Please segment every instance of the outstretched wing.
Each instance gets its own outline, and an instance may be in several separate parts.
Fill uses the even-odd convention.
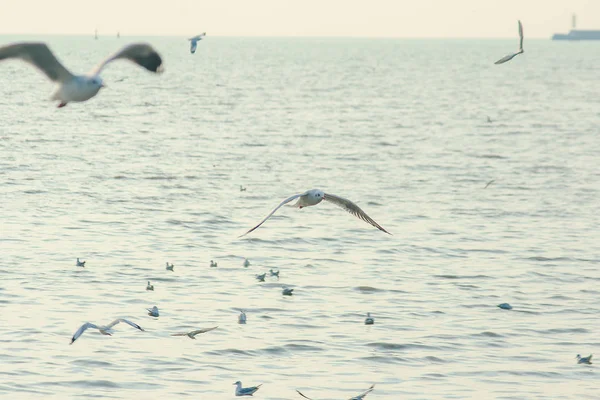
[[[98,327],[92,323],[86,322],[78,329],[72,337],[70,344],[72,344],[89,328],[93,328],[97,329]]]
[[[494,64],[501,64],[506,62],[510,60],[516,56],[517,54],[518,53],[514,53],[506,56],[495,62]]]
[[[349,200],[344,198],[329,194],[325,193],[324,196],[324,200],[328,201],[342,208],[346,211],[368,223],[380,230],[391,235],[391,234],[382,227],[372,219],[361,209],[355,204]]]
[[[193,55],[194,54],[197,48],[197,40],[193,39],[192,39],[190,43],[190,51]]]
[[[174,334],[169,335],[171,336],[186,336],[189,334],[187,333],[178,333]]]
[[[299,394],[303,397],[309,400],[314,400],[310,398],[305,395],[298,390],[296,390],[298,394]]]
[[[520,42],[520,46],[519,48],[522,52],[523,48],[523,38],[524,40],[523,27],[521,22],[520,20],[518,22],[519,30]]]
[[[369,393],[374,390],[374,385],[375,387],[374,383],[371,387],[361,394],[350,399],[348,400],[361,400]]]
[[[202,329],[197,330],[190,332],[190,335],[194,336],[199,334],[211,331],[218,328],[218,326],[216,326],[214,327]]]
[[[15,58],[20,59],[36,67],[50,79],[56,82],[64,82],[73,78],[73,74],[66,69],[58,60],[50,50],[46,44],[42,43],[18,43],[0,47],[0,61],[7,59]]]
[[[107,328],[110,328],[116,325],[121,322],[123,322],[141,331],[144,331],[140,326],[128,320],[124,319],[116,319],[108,325],[107,324]]]
[[[284,205],[306,194],[308,192],[304,192],[304,193],[294,195],[288,198],[283,201],[268,215],[257,225],[242,235],[240,237],[244,236],[253,231],[259,227],[268,219],[280,208]]]
[[[160,73],[164,70],[161,57],[158,53],[151,45],[144,43],[134,43],[126,46],[106,59],[95,68],[92,72],[93,76],[99,74],[107,64],[115,60],[122,59],[127,59],[152,72]]]

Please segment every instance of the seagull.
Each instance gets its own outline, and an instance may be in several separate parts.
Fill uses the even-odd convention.
[[[76,332],[73,336],[71,340],[70,344],[73,344],[88,328],[92,328],[97,329],[104,335],[112,335],[113,332],[112,327],[122,322],[126,323],[131,326],[141,331],[144,331],[140,326],[132,322],[125,319],[116,319],[108,325],[104,326],[98,326],[89,322],[84,323]]]
[[[487,121],[488,123],[492,123],[493,122],[489,116],[487,116]]]
[[[154,286],[150,284],[150,282],[149,280],[147,285],[146,290],[150,291],[154,291]]]
[[[243,265],[243,266],[247,268],[248,267],[250,266],[250,263],[248,259],[245,259]]]
[[[241,324],[246,324],[247,317],[246,316],[245,312],[242,310],[239,311],[241,312],[240,315],[238,317],[238,323]]]
[[[203,39],[206,34],[206,32],[188,39],[190,42],[190,53],[193,54],[194,54],[197,48],[197,42]]]
[[[262,273],[264,274],[259,274],[255,275],[257,280],[260,282],[264,282],[265,281],[266,273]]]
[[[270,269],[270,276],[276,276],[279,280],[279,275],[280,271],[279,270],[275,271],[272,269]]]
[[[581,357],[579,353],[576,357],[578,361],[578,364],[592,364],[591,360],[593,355],[591,354],[587,357]]]
[[[157,306],[153,306],[152,308],[147,308],[148,312],[148,315],[154,317],[159,317],[159,311]]]
[[[283,288],[282,293],[282,294],[287,296],[291,296],[294,294],[292,293],[294,289],[292,288]]]
[[[172,264],[168,265],[170,264],[167,262],[166,263],[166,270],[173,271],[174,271],[174,265]]]
[[[498,307],[505,310],[511,310],[513,308],[510,304],[506,303],[502,303],[496,306]]]
[[[519,28],[520,44],[519,51],[515,53],[511,54],[508,55],[495,62],[495,64],[501,64],[511,60],[512,59],[516,56],[520,54],[524,53],[523,46],[523,27],[521,22],[519,19],[518,24]]]
[[[237,386],[235,391],[235,395],[238,396],[251,396],[259,389],[262,384],[253,387],[243,388],[242,385],[241,381],[238,381],[233,384]]]
[[[171,336],[186,336],[192,339],[195,339],[195,336],[199,334],[207,332],[215,329],[219,327],[217,326],[209,328],[196,330],[187,333],[183,333],[171,334]]]
[[[246,191],[246,187],[245,189],[241,184],[240,186],[240,191]]]
[[[152,72],[159,73],[163,71],[162,60],[160,56],[151,45],[143,43],[135,43],[127,45],[103,61],[87,75],[74,75],[61,64],[45,43],[29,42],[22,42],[0,47],[0,61],[13,58],[18,58],[35,66],[51,80],[59,85],[57,89],[52,95],[51,100],[59,100],[59,108],[66,106],[70,102],[83,102],[93,97],[105,86],[100,76],[101,71],[112,61],[120,59],[127,59],[139,65]]]
[[[210,266],[211,267],[217,267],[217,263],[212,260],[211,259]]]
[[[351,398],[348,400],[363,400],[365,396],[369,393],[374,390],[374,386],[376,385],[372,385],[371,387],[364,392],[360,394],[357,396]],[[298,390],[296,390],[298,394],[299,394],[303,397],[309,400],[313,400],[302,393]]]
[[[374,324],[374,320],[371,316],[369,311],[367,314],[366,320],[365,318],[365,325],[372,325]]]
[[[491,180],[487,182],[484,188],[485,189],[493,183],[495,182],[495,180]]]
[[[298,200],[292,207],[300,208],[317,205],[323,200],[329,201],[382,231],[389,234],[389,233],[372,219],[361,209],[351,201],[344,198],[329,194],[327,194],[318,189],[312,189],[300,194],[293,195],[282,202],[266,217],[257,225],[239,237],[244,236],[258,228],[278,210],[282,206],[298,198]]]
[[[78,257],[76,261],[76,266],[85,267],[85,265],[86,261],[80,261],[80,260]]]

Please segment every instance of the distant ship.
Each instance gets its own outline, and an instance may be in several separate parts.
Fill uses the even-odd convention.
[[[576,17],[574,14],[572,17],[572,28],[568,34],[557,33],[552,36],[552,40],[567,40],[571,41],[586,40],[600,40],[600,30],[576,30]]]
[[[96,28],[95,32],[95,36],[94,36],[97,41],[98,38],[98,32]]]

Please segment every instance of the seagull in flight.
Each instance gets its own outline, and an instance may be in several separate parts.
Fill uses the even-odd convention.
[[[242,385],[241,381],[238,381],[233,384],[237,386],[235,391],[235,395],[238,396],[251,396],[259,389],[262,384],[252,387],[243,388]]]
[[[197,42],[201,40],[206,36],[206,32],[204,32],[201,34],[188,39],[190,42],[190,53],[193,54],[194,54],[197,48]]]
[[[298,199],[296,203],[291,206],[301,209],[305,207],[317,205],[324,200],[328,201],[342,208],[346,211],[368,223],[380,230],[391,235],[391,234],[372,219],[361,209],[351,201],[347,199],[330,194],[328,194],[318,189],[312,189],[300,194],[293,195],[282,202],[268,215],[257,225],[239,237],[244,236],[258,228],[280,208],[284,205],[294,200]]]
[[[196,335],[210,331],[211,331],[218,328],[218,326],[215,326],[215,327],[203,329],[195,330],[190,332],[184,333],[171,334],[171,336],[186,336],[194,340]]]
[[[72,337],[70,344],[72,344],[89,328],[97,329],[104,335],[112,335],[113,332],[112,327],[122,322],[123,322],[141,331],[145,331],[140,326],[132,322],[125,319],[117,319],[105,326],[99,326],[89,322],[84,323],[75,333]]]
[[[501,64],[511,60],[512,59],[516,56],[520,54],[524,53],[523,46],[523,37],[524,39],[523,32],[523,27],[521,22],[519,19],[518,23],[520,40],[520,44],[519,51],[515,53],[511,54],[508,55],[495,62],[495,64]]]
[[[363,400],[366,395],[375,389],[374,388],[375,385],[372,385],[371,387],[364,392],[360,394],[357,396],[351,398],[348,400]],[[298,390],[296,390],[298,394],[299,394],[303,397],[309,400],[313,400],[302,393]]]
[[[60,101],[58,108],[66,106],[70,102],[84,102],[95,96],[105,86],[100,74],[105,67],[114,60],[127,59],[152,72],[159,73],[163,71],[162,59],[155,49],[147,43],[135,43],[127,45],[103,61],[87,75],[74,75],[60,63],[45,43],[37,42],[21,42],[0,47],[0,61],[8,59],[20,59],[36,67],[50,79],[58,84],[56,91],[52,94],[51,99]]]

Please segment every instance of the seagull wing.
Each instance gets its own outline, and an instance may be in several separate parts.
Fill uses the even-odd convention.
[[[518,22],[519,30],[520,42],[520,46],[519,48],[522,52],[523,48],[523,38],[524,40],[523,27],[521,22],[520,20]]]
[[[344,198],[329,194],[325,193],[324,196],[324,200],[328,201],[342,208],[346,211],[368,223],[380,230],[391,235],[391,234],[382,227],[372,219],[361,209],[355,204],[349,200]]]
[[[510,60],[516,56],[517,54],[518,53],[514,53],[506,56],[495,62],[494,64],[501,64],[506,62]]]
[[[374,385],[375,387],[374,383],[371,387],[361,394],[350,399],[348,400],[361,400],[369,393],[374,390]]]
[[[194,54],[197,48],[197,41],[196,39],[192,39],[190,43],[190,51],[193,55]]]
[[[127,59],[152,72],[160,73],[163,71],[162,58],[158,53],[151,45],[144,43],[134,43],[126,46],[109,57],[97,66],[92,72],[93,75],[98,75],[103,70],[106,65],[115,60],[122,59]]]
[[[248,394],[252,395],[254,393],[259,389],[262,384],[252,387],[244,388],[239,389],[239,393],[243,395]]]
[[[305,395],[298,390],[296,390],[298,394],[299,394],[303,397],[309,400],[314,400],[310,398]]]
[[[284,205],[306,194],[308,192],[304,192],[304,193],[294,195],[288,198],[283,201],[268,215],[257,225],[242,235],[240,237],[244,236],[253,231],[259,227],[268,219],[280,208]]]
[[[197,330],[190,332],[190,335],[195,336],[199,334],[211,331],[218,328],[218,326],[216,326],[214,327],[202,329]]]
[[[86,322],[78,329],[72,337],[70,344],[73,344],[88,328],[92,328],[99,329],[97,328],[99,327],[94,324],[87,322]]]
[[[178,333],[174,334],[169,335],[171,336],[186,336],[189,334],[187,333]]]
[[[42,43],[18,43],[0,47],[0,61],[12,58],[18,58],[36,67],[50,79],[55,82],[64,82],[73,78],[73,74],[66,69],[58,60],[50,50],[46,44]]]
[[[107,324],[107,328],[111,328],[121,322],[123,322],[141,331],[144,331],[140,326],[128,320],[124,319],[116,319],[108,325]]]

